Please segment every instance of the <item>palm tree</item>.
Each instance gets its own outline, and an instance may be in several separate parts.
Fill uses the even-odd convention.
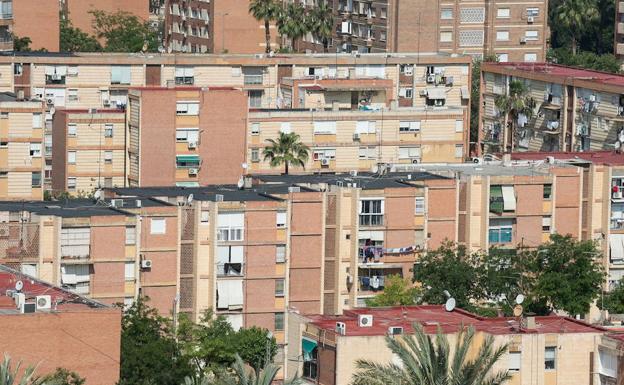
[[[466,330],[462,327],[457,334],[457,338],[452,355],[447,337],[438,329],[435,339],[425,333],[421,326],[417,323],[413,325],[415,331],[415,335],[406,335],[401,338],[386,337],[386,343],[388,347],[400,361],[402,365],[392,364],[381,364],[365,360],[358,360],[356,364],[358,369],[352,380],[352,385],[498,385],[503,383],[511,377],[507,371],[491,373],[492,368],[507,350],[507,345],[494,348],[494,340],[492,336],[488,336],[478,348],[478,353],[474,359],[469,358],[475,335],[474,329],[470,327]]]
[[[236,359],[231,369],[231,372],[224,372],[218,375],[216,379],[213,383],[215,385],[270,385],[272,384],[279,369],[279,367],[270,363],[265,364],[265,366],[257,372],[252,367],[246,367],[240,356],[236,355]],[[284,381],[284,385],[296,385],[301,383],[300,379],[296,377],[289,381]]]
[[[518,80],[512,80],[509,84],[509,91],[507,95],[498,95],[495,99],[495,105],[499,112],[503,118],[504,133],[503,138],[504,148],[506,148],[509,140],[508,131],[509,125],[511,129],[511,150],[513,151],[516,129],[517,122],[519,114],[524,114],[529,121],[534,116],[534,109],[536,105],[536,101],[532,97],[528,95],[529,92],[524,83]]]
[[[277,18],[277,25],[278,31],[283,37],[286,36],[291,40],[291,48],[294,49],[297,39],[301,38],[309,31],[308,26],[308,18],[305,7],[298,2],[291,2],[282,7]]]
[[[288,175],[289,171],[289,167],[291,164],[305,168],[305,163],[309,158],[310,148],[302,143],[298,134],[294,133],[286,133],[280,132],[278,140],[270,139],[266,141],[270,144],[263,151],[264,160],[270,162],[271,167],[277,167],[284,164],[285,168],[285,174]]]
[[[324,52],[327,53],[328,49],[329,38],[331,38],[334,27],[334,21],[333,12],[331,7],[326,0],[320,0],[318,5],[312,8],[309,15],[309,24],[308,28],[314,35],[322,40]]]
[[[597,20],[600,16],[594,0],[564,0],[558,8],[557,11],[556,21],[562,25],[570,33],[572,53],[575,55],[577,51],[577,44],[583,32],[591,22]]]
[[[279,13],[279,5],[273,0],[251,0],[249,6],[249,12],[256,20],[260,21],[264,21],[265,33],[266,47],[265,52],[268,53],[271,51],[270,22],[276,20]]]
[[[4,358],[0,366],[0,385],[43,385],[42,382],[34,378],[35,367],[31,366],[27,367],[20,376],[21,361],[18,361],[13,370],[11,368],[11,359],[9,355],[5,354]]]

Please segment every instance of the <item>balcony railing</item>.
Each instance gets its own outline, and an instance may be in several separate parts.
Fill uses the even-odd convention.
[[[90,245],[61,245],[61,258],[69,260],[85,260],[89,259],[90,255]]]
[[[217,276],[224,276],[228,277],[237,276],[244,276],[244,264],[240,263],[224,263],[222,264],[217,264]]]
[[[263,75],[244,75],[244,84],[247,85],[259,85],[263,84]]]

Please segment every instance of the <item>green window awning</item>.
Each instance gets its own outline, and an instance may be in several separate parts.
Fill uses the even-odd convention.
[[[176,182],[176,187],[200,187],[200,186],[198,182]]]
[[[490,212],[497,213],[501,214],[504,210],[504,201],[503,197],[502,186],[490,186]]]
[[[200,161],[200,157],[197,155],[177,155],[176,157],[176,161],[179,162],[198,162]]]
[[[304,361],[309,361],[313,359],[312,353],[317,346],[319,344],[315,341],[304,337],[302,339],[302,350],[304,358]]]

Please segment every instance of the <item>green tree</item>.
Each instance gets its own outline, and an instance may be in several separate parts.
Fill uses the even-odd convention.
[[[485,55],[483,60],[476,58],[473,61],[471,85],[471,105],[470,134],[470,141],[474,143],[478,143],[478,138],[480,118],[480,111],[481,107],[480,96],[481,91],[480,88],[481,72],[480,68],[482,62],[498,62],[498,57],[495,55]]]
[[[164,317],[160,316],[156,310],[148,305],[148,298],[140,298],[124,312],[122,319],[120,385],[177,385],[182,378],[193,375],[192,368],[188,361],[179,351],[171,326]]]
[[[321,0],[319,3],[311,8],[308,19],[308,30],[314,34],[318,38],[322,41],[324,52],[327,53],[328,51],[329,40],[332,36],[334,29],[334,23],[333,10],[326,0]]]
[[[529,94],[529,90],[523,82],[518,80],[513,80],[509,82],[508,91],[507,95],[497,95],[495,99],[495,105],[501,116],[504,129],[503,142],[503,148],[507,149],[508,143],[510,143],[510,150],[513,151],[517,133],[516,127],[519,115],[523,114],[530,120],[533,116],[536,102]]]
[[[221,371],[217,376],[213,384],[216,385],[271,385],[276,377],[279,367],[270,363],[266,364],[259,370],[246,367],[245,363],[239,355],[236,355],[235,361],[230,371]],[[294,385],[302,383],[300,379],[296,377],[291,380],[284,381],[284,385]]]
[[[600,16],[595,0],[563,0],[556,11],[555,23],[564,28],[570,40],[570,47],[573,54],[576,54],[579,40],[583,37],[583,33],[587,30],[587,26],[598,20]]]
[[[78,28],[73,26],[71,22],[67,19],[62,19],[60,25],[60,52],[97,52],[102,51],[102,47],[95,37],[90,35]]]
[[[475,343],[475,332],[472,327],[458,330],[456,342],[452,350],[447,336],[438,329],[435,339],[425,333],[423,329],[418,323],[413,324],[415,335],[404,335],[400,338],[386,337],[386,345],[398,358],[402,365],[392,364],[382,364],[367,360],[357,360],[356,365],[358,370],[353,376],[352,385],[375,385],[390,384],[413,385],[497,385],[502,384],[511,377],[507,371],[494,372],[493,367],[507,351],[506,344],[495,348],[493,336],[488,336],[478,347],[478,352],[475,358],[471,358],[469,353]]]
[[[277,25],[278,31],[282,37],[286,37],[290,40],[291,48],[296,50],[296,44],[297,40],[304,36],[309,30],[309,22],[305,7],[300,2],[289,2],[283,6],[277,18]]]
[[[592,302],[601,294],[601,286],[604,280],[604,273],[600,263],[601,257],[596,245],[593,241],[577,241],[569,235],[564,236],[553,233],[549,242],[530,252],[531,264],[531,272],[536,276],[535,285],[531,294],[533,302],[546,305],[550,310],[562,310],[572,315],[588,313]]]
[[[366,305],[370,307],[399,306],[399,305],[404,306],[416,304],[421,294],[421,290],[418,288],[413,286],[409,280],[398,275],[391,275],[385,278],[384,291],[372,298],[366,299]]]
[[[34,378],[34,374],[36,369],[35,366],[29,366],[24,369],[20,368],[23,362],[19,361],[13,366],[9,355],[5,354],[2,362],[0,365],[0,385],[41,385],[41,381]]]
[[[259,328],[254,326],[249,328],[242,328],[234,335],[234,342],[237,353],[243,361],[252,367],[257,371],[264,367],[272,361],[277,352],[277,346],[276,339],[270,335],[268,329]]]
[[[57,368],[55,372],[46,376],[41,379],[42,383],[46,385],[84,385],[86,380],[77,373],[64,368]]]
[[[609,292],[604,294],[603,300],[598,302],[601,308],[608,311],[613,314],[624,314],[624,283],[620,280],[616,286]]]
[[[13,50],[17,52],[30,52],[31,50],[30,45],[33,41],[28,37],[22,37],[14,36],[13,39]]]
[[[268,53],[271,51],[270,23],[276,20],[279,14],[280,8],[279,4],[274,0],[251,0],[249,6],[249,12],[256,20],[264,22],[265,34],[265,46],[266,44],[265,52]]]
[[[483,298],[482,291],[478,283],[478,277],[476,268],[478,260],[475,255],[468,253],[464,246],[457,246],[452,243],[447,242],[435,250],[429,251],[419,259],[414,268],[414,281],[421,283],[423,290],[421,299],[424,303],[441,304],[446,302],[445,290],[455,298],[459,307],[473,310],[472,300],[479,300]]]
[[[584,51],[579,51],[576,55],[572,54],[572,51],[566,48],[557,48],[549,51],[549,60],[563,65],[579,67],[594,70],[616,73],[621,72],[620,64],[617,58],[611,53],[600,55],[592,52]]]
[[[151,28],[148,22],[126,11],[119,11],[112,13],[99,10],[89,12],[93,15],[93,27],[98,38],[103,38],[107,41],[103,51],[110,52],[139,52],[143,51],[156,52],[159,46],[158,33]]]
[[[280,132],[278,140],[271,139],[267,139],[268,145],[263,151],[264,160],[269,161],[271,167],[277,167],[283,164],[285,168],[285,175],[289,174],[289,165],[299,166],[305,169],[305,164],[309,157],[310,148],[302,143],[298,134],[294,133],[286,133]]]

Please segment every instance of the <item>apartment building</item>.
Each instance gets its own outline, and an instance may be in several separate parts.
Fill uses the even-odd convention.
[[[334,9],[335,31],[329,43],[329,52],[437,52],[467,54],[478,58],[488,54],[497,55],[501,61],[544,61],[550,33],[547,23],[548,1],[539,0],[520,3],[507,0],[481,1],[413,1],[389,0],[379,1],[335,0],[330,2]],[[323,52],[322,42],[309,33],[300,49],[313,52]]]
[[[43,129],[45,110],[41,101],[29,101],[18,98],[15,94],[3,91],[0,95],[0,200],[43,199],[43,171],[44,167],[43,154]]]
[[[96,35],[93,25],[93,16],[91,12],[96,11],[103,11],[109,13],[115,13],[119,11],[123,11],[138,17],[141,21],[147,21],[150,15],[150,0],[137,0],[133,1],[115,0],[60,0],[61,11],[64,17],[68,18],[74,27],[78,28],[90,35]],[[59,11],[57,3],[57,13]]]
[[[449,345],[454,346],[458,331],[467,326],[474,327],[476,334],[469,355],[476,354],[479,344],[487,337],[493,337],[495,346],[508,344],[508,349],[492,368],[494,372],[508,371],[511,377],[509,384],[539,384],[552,385],[559,383],[578,384],[598,384],[615,383],[618,371],[617,362],[621,355],[610,341],[607,330],[574,319],[556,316],[538,317],[517,317],[483,318],[460,309],[446,311],[442,305],[359,309],[345,312],[342,316],[302,316],[294,314],[289,343],[286,377],[298,372],[310,382],[325,385],[349,383],[357,371],[356,362],[361,359],[386,365],[391,364],[400,365],[400,361],[387,346],[386,337],[401,339],[405,335],[414,333],[413,324],[419,324],[427,334],[432,335],[440,331],[449,339]]]
[[[88,195],[98,189],[104,187],[125,186],[126,164],[125,160],[126,136],[126,127],[125,111],[117,109],[80,109],[74,110],[58,109],[53,116],[53,141],[51,161],[54,172],[51,177],[52,192],[62,192],[66,191],[74,195]]]
[[[615,15],[614,38],[614,55],[621,61],[624,57],[624,2],[618,1],[615,5],[615,9],[616,15]]]
[[[128,185],[133,186],[150,186],[173,185],[192,187],[209,184],[226,183],[236,183],[244,173],[247,97],[241,89],[219,87],[213,88],[137,88],[130,91],[128,109]],[[153,167],[158,163],[162,167]]]
[[[9,0],[2,0],[0,3],[0,51],[13,51],[13,37],[23,38],[27,37],[31,39],[30,48],[34,50],[43,49],[54,52],[59,51],[59,38],[60,34],[59,17],[59,4],[57,0],[21,0],[17,1]]]
[[[35,376],[40,377],[53,373],[57,368],[64,368],[78,373],[90,383],[98,385],[109,385],[117,382],[119,378],[120,336],[121,332],[121,314],[120,310],[76,294],[5,266],[0,266],[0,336],[3,342],[3,352],[11,357],[13,366],[21,360],[23,367],[36,366]]]
[[[480,148],[483,153],[533,151],[568,151],[575,152],[609,150],[619,150],[624,140],[624,98],[622,91],[624,80],[623,76],[544,63],[526,64],[518,63],[484,63],[482,70],[481,97],[482,103],[479,136]],[[532,118],[520,114],[513,133],[509,123],[505,129],[505,118],[497,109],[495,103],[496,99],[509,94],[509,83],[512,79],[522,81],[529,91],[528,95],[537,103]]]
[[[191,1],[175,0],[168,0],[165,6],[165,37],[164,41],[165,49],[170,52],[209,53],[222,54],[226,53],[239,54],[262,53],[266,52],[266,42],[264,22],[256,20],[249,12],[249,0],[195,0]],[[271,40],[271,50],[276,50],[279,46],[279,38],[276,27],[272,22],[270,26]]]

